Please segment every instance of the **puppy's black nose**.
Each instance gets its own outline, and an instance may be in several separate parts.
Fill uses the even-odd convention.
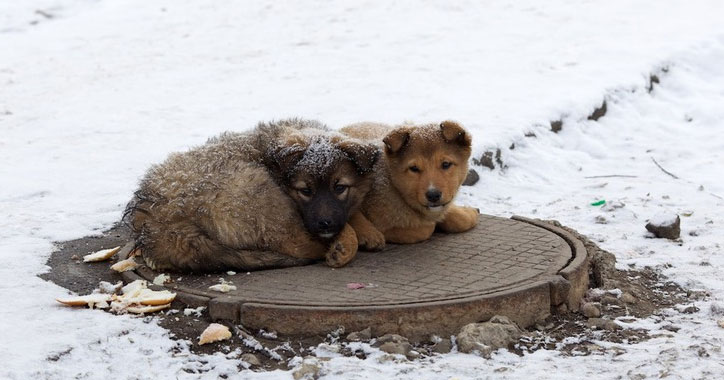
[[[426,193],[426,197],[428,201],[434,203],[439,201],[441,197],[441,193],[439,190],[435,189],[428,189]]]
[[[328,229],[331,225],[332,224],[331,220],[319,220],[318,223],[319,228],[324,230]]]

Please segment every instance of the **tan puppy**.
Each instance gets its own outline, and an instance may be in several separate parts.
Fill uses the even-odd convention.
[[[453,200],[468,171],[468,162],[471,152],[471,137],[457,122],[445,121],[440,124],[430,124],[418,126],[404,125],[395,128],[379,123],[358,123],[343,128],[341,132],[355,138],[383,143],[384,153],[374,168],[374,183],[363,204],[359,213],[353,215],[349,222],[355,230],[361,247],[371,250],[378,250],[384,247],[385,242],[398,243],[415,243],[428,239],[437,227],[444,231],[454,233],[467,231],[477,224],[479,214],[476,209],[454,205]]]
[[[348,217],[357,211],[372,183],[371,170],[379,155],[378,146],[360,142],[329,130],[317,121],[291,119],[273,123],[261,123],[255,130],[245,133],[225,133],[190,151],[171,155],[165,162],[152,167],[144,177],[134,198],[127,207],[125,219],[129,222],[147,265],[158,270],[189,271],[206,271],[235,269],[250,270],[268,267],[297,265],[309,259],[325,259],[330,266],[343,266],[355,256],[358,244],[354,230],[347,224]]]

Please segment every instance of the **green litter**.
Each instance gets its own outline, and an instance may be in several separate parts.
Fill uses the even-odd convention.
[[[591,203],[591,206],[600,206],[605,204],[607,202],[604,200],[601,200]]]

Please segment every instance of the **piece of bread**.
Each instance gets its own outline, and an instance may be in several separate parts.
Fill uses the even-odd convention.
[[[111,266],[110,268],[115,271],[121,273],[119,272],[124,272],[130,270],[136,269],[139,265],[135,260],[133,257],[127,259],[119,261]]]
[[[201,334],[199,340],[199,345],[225,340],[231,338],[232,335],[228,327],[224,325],[216,323],[211,323]]]
[[[135,280],[122,288],[123,295],[115,298],[116,301],[124,303],[127,305],[135,304],[150,305],[161,305],[171,303],[175,298],[176,294],[167,290],[157,291],[147,288],[147,280]]]
[[[172,292],[166,290],[160,291],[156,291],[149,289],[145,289],[134,299],[139,301],[133,303],[139,303],[143,305],[161,305],[171,303],[175,298],[176,294]]]
[[[107,308],[110,306],[112,311],[119,313],[129,312],[139,314],[156,312],[170,307],[170,303],[175,299],[176,294],[167,290],[157,291],[147,288],[148,283],[144,280],[136,280],[121,288],[122,295],[101,293],[96,293],[84,296],[57,298],[58,302],[71,306],[88,306],[92,308]]]
[[[60,298],[56,298],[56,301],[69,306],[88,306],[92,308],[108,308],[108,303],[112,300],[112,296],[109,294],[99,293],[82,296],[68,297]]]
[[[93,262],[104,261],[109,259],[118,252],[122,248],[119,246],[117,247],[108,249],[104,249],[88,255],[83,256],[83,262]]]
[[[136,280],[122,287],[121,291],[124,296],[133,297],[138,294],[141,290],[146,289],[148,284],[146,280]]]
[[[170,303],[165,304],[157,305],[152,306],[150,305],[134,305],[128,306],[124,309],[128,312],[138,314],[142,314],[156,312],[170,307]]]

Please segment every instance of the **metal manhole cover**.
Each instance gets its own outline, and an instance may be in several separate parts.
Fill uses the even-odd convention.
[[[178,298],[191,306],[207,305],[212,318],[232,320],[251,328],[264,328],[291,335],[323,334],[343,325],[347,331],[372,327],[374,334],[401,333],[410,337],[452,333],[464,324],[486,319],[497,314],[506,315],[521,325],[527,326],[548,315],[552,306],[566,304],[571,308],[576,307],[587,286],[587,259],[582,244],[563,231],[547,224],[522,218],[508,219],[483,215],[475,229],[461,234],[436,234],[428,241],[418,244],[389,246],[383,252],[360,252],[355,260],[344,268],[332,269],[323,264],[234,274],[188,275],[172,275],[173,282],[165,285],[178,293]],[[142,265],[137,271],[125,273],[126,281],[141,277],[150,281],[158,274]],[[227,293],[220,293],[209,290],[209,286],[219,283],[221,278],[236,285],[237,290]],[[349,283],[363,284],[365,288],[349,289]]]

